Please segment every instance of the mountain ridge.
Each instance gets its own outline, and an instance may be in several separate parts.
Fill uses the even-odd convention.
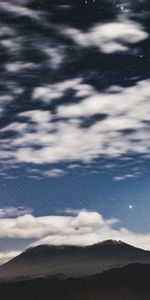
[[[30,247],[26,249],[21,253],[17,256],[17,257],[22,255],[33,251],[34,252],[38,250],[44,250],[46,249],[51,250],[49,249],[55,250],[74,249],[88,249],[101,247],[106,246],[123,246],[132,248],[137,249],[144,252],[150,253],[150,251],[149,250],[145,250],[135,246],[131,245],[120,240],[115,240],[109,239],[101,242],[96,243],[89,245],[84,246],[74,245],[64,245],[66,244],[59,245],[55,245],[43,244],[35,246]],[[11,261],[9,261],[4,264],[4,265],[10,262]],[[12,260],[16,258],[16,257],[12,259]]]
[[[44,278],[56,276],[60,276],[65,278],[90,276],[98,273],[99,274],[107,270],[125,266],[133,263],[150,264],[150,251],[146,251],[127,244],[121,241],[111,240],[107,240],[100,243],[95,244],[83,247],[79,246],[75,246],[63,245],[59,246],[49,245],[41,245],[34,247],[30,247],[19,255],[3,265],[0,266],[0,281],[6,280],[17,280],[21,278],[28,278],[28,279],[41,277]]]
[[[91,276],[80,278],[69,278],[61,280],[56,278],[37,278],[29,280],[20,281],[5,283],[0,283],[0,293],[3,300],[8,300],[13,299],[18,300],[22,299],[23,300],[34,300],[32,299],[41,300],[50,300],[48,299],[58,300],[62,299],[69,300],[91,300],[95,299],[112,300],[142,300],[150,300],[150,287],[149,283],[150,277],[150,265],[131,264],[127,266],[120,268],[107,271],[101,274],[96,274]]]

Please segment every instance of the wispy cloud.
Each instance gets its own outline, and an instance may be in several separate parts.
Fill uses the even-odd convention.
[[[138,175],[134,174],[123,174],[125,175],[115,176],[114,179],[116,181],[123,181],[127,179],[134,178]]]
[[[0,218],[5,218],[9,217],[7,218],[11,217],[13,218],[27,214],[32,213],[32,209],[28,208],[26,208],[21,206],[19,207],[8,207],[0,208]]]
[[[65,208],[63,209],[59,209],[58,208],[57,213],[63,215],[68,215],[75,216],[79,214],[79,212],[83,211],[82,210],[69,208]],[[84,212],[84,209],[83,210]]]
[[[40,13],[37,11],[32,10],[22,5],[17,4],[19,5],[13,3],[13,4],[8,1],[1,1],[0,5],[0,9],[6,12],[11,13],[14,15],[21,16],[25,16],[36,19],[39,19]]]
[[[10,165],[35,164],[58,164],[64,162],[71,165],[79,163],[90,163],[97,159],[111,159],[132,154],[144,155],[149,153],[149,118],[150,108],[148,99],[150,91],[149,84],[149,75],[148,71],[141,75],[140,68],[136,68],[137,72],[135,80],[134,74],[125,67],[122,81],[118,83],[118,77],[121,71],[117,66],[118,62],[125,66],[127,61],[134,59],[136,66],[140,51],[144,49],[144,41],[149,38],[148,33],[142,24],[130,20],[126,17],[122,18],[116,13],[115,18],[110,21],[106,20],[100,23],[89,19],[84,30],[81,25],[75,28],[69,20],[65,23],[61,18],[58,25],[56,14],[53,10],[53,19],[49,8],[43,3],[40,11],[30,5],[30,1],[0,1],[0,12],[5,15],[6,24],[1,24],[0,43],[2,50],[2,74],[0,84],[0,113],[1,117],[0,132],[0,164]],[[49,177],[63,175],[63,170],[55,171],[61,168],[56,165],[45,169],[42,174]],[[19,22],[19,26],[15,25],[14,19],[23,18],[23,22]],[[64,8],[67,12],[68,7],[60,5],[57,14]],[[29,174],[35,178],[40,179],[39,174]],[[107,59],[112,59],[113,63],[107,66]],[[85,57],[92,57],[85,62]],[[26,29],[27,22],[31,25]],[[133,5],[129,5],[131,11]],[[74,8],[69,6],[70,11]],[[12,17],[7,18],[8,14]]]
[[[62,63],[64,62],[65,56],[65,47],[60,45],[59,47],[58,45],[54,47],[54,46],[49,47],[44,49],[42,49],[43,53],[45,53],[49,59],[49,63],[50,63],[52,68],[55,69],[59,68]]]
[[[57,168],[53,169],[44,171],[42,175],[48,177],[59,177],[65,174],[64,170],[58,169]]]
[[[123,181],[127,179],[130,179],[137,178],[141,175],[143,171],[142,167],[140,167],[139,165],[135,167],[132,169],[132,172],[124,173],[117,175],[114,176],[114,180],[117,181]]]
[[[92,96],[84,96],[82,101],[76,104],[64,105],[59,105],[55,115],[53,115],[47,110],[34,110],[22,113],[18,115],[23,121],[13,122],[1,130],[2,134],[11,131],[16,135],[2,143],[1,153],[1,157],[14,160],[15,163],[33,163],[37,164],[50,163],[56,163],[64,161],[73,161],[92,162],[95,158],[102,157],[111,158],[124,156],[130,153],[143,154],[149,153],[149,127],[148,123],[150,111],[150,107],[148,99],[150,91],[149,84],[149,80],[139,81],[135,86],[123,88],[117,93],[111,92],[99,93],[95,91]],[[90,121],[92,117],[95,117],[89,126],[84,127],[84,121]],[[75,82],[75,88],[71,80],[71,87],[77,89],[78,84],[80,89],[80,83]],[[106,117],[97,120],[97,114]],[[58,85],[55,92],[60,92]],[[68,83],[65,83],[66,88],[68,87]]]

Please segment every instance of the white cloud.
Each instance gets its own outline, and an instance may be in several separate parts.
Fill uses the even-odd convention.
[[[25,69],[30,70],[28,69],[32,69],[36,66],[32,63],[27,63],[29,62],[24,63],[20,62],[16,62],[12,63],[9,63],[5,65],[6,70],[9,72],[14,72],[14,73],[25,70]]]
[[[36,168],[29,168],[31,169],[27,170],[28,176],[29,178],[40,179],[44,177],[51,177],[55,178],[56,177],[60,177],[64,175],[65,173],[65,171],[63,169],[57,168],[44,169],[44,170]]]
[[[48,177],[59,177],[63,175],[64,175],[65,172],[63,170],[56,168],[54,169],[52,169],[44,171],[42,175]]]
[[[48,244],[59,245],[63,244],[78,245],[84,246],[100,242],[108,239],[121,240],[125,242],[144,249],[150,250],[150,234],[141,234],[135,233],[119,226],[119,228],[115,230],[114,225],[119,222],[118,220],[113,218],[109,219],[105,219],[97,212],[90,212],[85,210],[81,210],[76,214],[74,216],[70,210],[71,216],[52,216],[34,217],[33,215],[29,214],[12,219],[9,218],[0,220],[0,237],[14,238],[18,238],[23,239],[34,238],[38,240],[32,245],[44,244]]]
[[[33,122],[37,123],[35,124],[40,124],[40,129],[43,123],[45,127],[45,123],[47,123],[51,120],[51,116],[49,112],[49,111],[33,110],[31,111],[24,112],[19,114],[19,116],[24,117],[30,118],[32,121]]]
[[[7,102],[9,102],[13,100],[15,98],[11,95],[6,95],[8,94],[0,96],[0,103],[3,104]]]
[[[126,179],[131,178],[135,178],[137,176],[135,172],[134,174],[126,174],[118,176],[115,176],[114,179],[116,181],[124,181]]]
[[[66,91],[70,89],[74,89],[80,84],[81,80],[80,78],[76,78],[78,79],[74,79],[66,80],[62,82],[54,84],[42,86],[35,88],[35,89],[33,93],[33,99],[39,99],[44,101],[45,102],[49,102],[53,100],[61,98],[65,93]]]
[[[60,46],[58,48],[58,44],[57,47],[51,47],[53,46],[46,48],[43,47],[43,52],[47,55],[50,60],[50,67],[56,69],[61,65],[64,60],[65,53],[64,52],[64,48]]]
[[[27,120],[24,123],[14,122],[0,131],[5,132],[8,130],[13,130],[18,134],[14,137],[3,141],[1,145],[0,157],[13,160],[17,163],[23,162],[36,163],[40,164],[45,163],[55,163],[63,161],[77,161],[90,162],[101,156],[112,157],[117,157],[131,153],[149,153],[149,130],[146,122],[149,121],[150,107],[149,102],[150,84],[150,80],[140,81],[134,86],[125,88],[118,86],[113,86],[104,92],[99,92],[95,90],[94,86],[84,83],[83,78],[79,77],[52,84],[44,84],[35,88],[32,92],[32,99],[39,100],[48,103],[66,96],[69,89],[73,90],[74,96],[83,99],[75,104],[69,104],[70,99],[67,96],[68,101],[66,105],[59,105],[55,115],[52,116],[48,111],[33,110],[21,116],[27,116],[36,124],[28,124]],[[92,28],[85,33],[81,32],[81,42],[86,45],[93,42],[101,45],[109,43],[113,40],[123,43],[137,41],[144,39],[147,35],[140,26],[139,24],[127,21],[116,21],[118,22],[98,25]],[[0,97],[1,108],[1,114],[3,111],[3,107],[15,99],[25,90],[13,82],[8,82],[7,85],[8,92]],[[7,47],[17,53],[24,44],[26,37],[21,37],[16,34],[16,38],[1,40],[6,44],[8,43]],[[48,50],[47,55],[51,57],[55,64],[59,63],[58,51],[55,52],[50,40],[49,45],[44,39],[42,46],[37,46],[40,51]],[[91,126],[87,128],[82,127],[82,116],[86,120],[96,114],[105,114],[109,117],[102,121],[97,121]],[[18,58],[18,63],[11,61],[5,67],[9,71],[14,72],[18,72],[24,69],[32,67],[29,62],[23,64]],[[132,134],[126,135],[119,131],[129,129],[133,130]],[[66,121],[61,121],[60,118],[66,118]],[[114,25],[117,30],[112,30]],[[33,41],[34,45],[38,41]],[[58,56],[54,58],[52,54]],[[103,38],[106,34],[106,40]],[[15,45],[10,44],[15,42]],[[55,123],[52,122],[55,118]]]
[[[148,37],[148,33],[146,33],[142,27],[137,23],[132,21],[126,20],[117,20],[119,21],[102,24],[98,24],[90,29],[89,31],[85,32],[82,31],[78,29],[72,28],[68,28],[64,30],[64,33],[68,36],[77,44],[83,47],[89,47],[94,46],[98,48],[101,52],[108,53],[113,53],[117,51],[125,51],[129,50],[129,44],[132,44],[137,43],[147,38]]]
[[[60,10],[68,10],[73,6],[70,4],[59,4],[58,7]]]
[[[71,117],[75,118],[85,116],[91,116],[99,113],[103,114],[107,114],[112,117],[122,115],[116,119],[114,124],[117,129],[123,126],[124,129],[134,125],[134,123],[136,127],[136,120],[147,120],[148,122],[149,116],[149,112],[150,108],[148,99],[150,90],[150,79],[143,81],[137,82],[135,86],[124,88],[118,87],[118,90],[115,94],[112,86],[111,89],[105,91],[105,93],[100,93],[96,92],[90,97],[85,98],[84,100],[77,104],[66,105],[58,107],[58,115],[61,117]],[[111,117],[108,121],[111,128]],[[131,118],[130,123],[127,122],[129,117]],[[145,112],[145,116],[141,114]],[[138,108],[141,110],[136,109],[138,104]]]
[[[68,167],[68,169],[76,169],[80,167],[80,165],[78,164],[70,164]]]
[[[65,208],[63,209],[59,209],[58,208],[57,213],[64,215],[68,215],[75,216],[80,212],[83,210],[69,208]]]
[[[23,6],[24,5],[17,5],[13,3],[12,5],[10,2],[5,1],[1,1],[0,4],[0,8],[2,11],[6,11],[7,12],[12,13],[18,16],[18,15],[21,16],[27,16],[34,19],[39,19],[40,13],[38,11],[32,10]]]
[[[15,101],[17,97],[23,93],[24,89],[21,87],[14,81],[8,81],[4,79],[2,81],[1,79],[1,84],[3,87],[1,90],[0,101],[0,112],[2,112],[2,113],[6,110],[8,105],[14,101]],[[3,89],[4,88],[4,91]]]
[[[14,36],[16,32],[9,26],[3,25],[1,22],[0,24],[1,28],[0,35],[1,38],[7,36]]]
[[[150,234],[140,234],[130,231],[125,228],[113,229],[113,225],[119,222],[118,220],[113,218],[107,220],[102,217],[99,213],[95,212],[82,211],[73,217],[65,217],[64,218],[64,222],[65,226],[63,226],[63,221],[61,225],[63,230],[59,234],[58,230],[57,233],[43,238],[39,241],[34,243],[33,245],[43,244],[53,244],[58,245],[62,244],[81,245],[81,246],[88,245],[100,242],[109,239],[117,240],[121,240],[137,247],[142,248],[146,250],[150,250]],[[67,218],[68,218],[68,223],[66,223]],[[55,220],[53,224],[55,227]],[[70,211],[71,215],[73,213]],[[67,229],[69,225],[69,230]]]
[[[120,50],[128,50],[130,44],[139,42],[147,38],[148,34],[144,30],[140,24],[127,20],[118,19],[114,22],[97,24],[85,31],[79,29],[56,26],[55,21],[51,21],[45,18],[46,12],[40,12],[34,9],[27,8],[28,1],[12,1],[0,1],[0,10],[4,11],[15,16],[27,16],[32,19],[39,19],[42,14],[41,26],[50,30],[56,30],[55,33],[62,37],[59,41],[52,36],[48,39],[45,37],[44,32],[39,31],[36,35],[32,34],[35,28],[31,27],[31,31],[25,34],[24,26],[18,27],[9,24],[5,25],[1,24],[1,45],[7,53],[9,58],[7,64],[3,64],[5,71],[5,80],[1,83],[5,89],[1,91],[0,102],[1,106],[0,113],[7,112],[7,107],[10,102],[16,101],[16,111],[13,111],[12,118],[8,118],[10,122],[8,126],[3,128],[0,132],[7,135],[7,131],[12,130],[16,133],[13,137],[5,138],[0,143],[0,155],[1,161],[6,159],[6,163],[11,160],[15,163],[55,163],[65,161],[74,162],[78,161],[89,162],[101,156],[114,157],[125,155],[130,152],[141,153],[149,153],[148,126],[142,122],[149,120],[149,80],[138,83],[135,87],[129,88],[113,87],[104,93],[97,92],[94,86],[85,83],[83,77],[73,78],[55,83],[47,84],[49,77],[45,78],[45,83],[37,84],[38,74],[42,74],[45,69],[58,68],[66,57],[66,63],[72,59],[78,59],[74,53],[70,55],[70,49],[63,38],[67,35],[71,39],[77,44],[84,47],[96,46],[101,52],[110,53]],[[31,122],[25,121],[21,123],[12,119],[17,119],[17,107],[24,97],[22,94],[31,91],[32,100],[40,100],[44,102],[44,108],[49,107],[45,105],[63,97],[68,105],[60,105],[58,100],[58,110],[52,115],[47,111],[34,110],[25,114]],[[88,128],[83,128],[81,118],[87,118],[97,113],[108,114],[108,118],[101,122],[97,122]],[[6,73],[12,72],[16,73],[30,71],[29,77],[34,79],[31,82],[37,86],[32,89],[32,83],[29,90],[22,82],[21,77],[13,77]],[[21,61],[22,55],[28,56],[28,46],[33,52],[36,48],[40,59],[33,63],[33,57],[30,57],[29,61]],[[129,137],[122,134],[119,130],[124,130],[130,128],[137,131]],[[70,105],[69,92],[71,89],[74,95],[74,99],[81,98],[81,102],[77,99],[77,103]],[[39,72],[34,74],[35,67]],[[62,118],[69,118],[65,121],[60,120]]]
[[[12,218],[27,214],[32,212],[32,209],[28,208],[26,208],[21,206],[19,207],[6,207],[0,208],[0,218],[1,218],[14,217]]]
[[[148,124],[150,112],[150,104],[149,100],[150,88],[150,79],[144,81],[140,81],[132,87],[122,88],[116,93],[110,91],[110,89],[104,93],[98,93],[88,86],[88,90],[92,91],[92,95],[88,96],[84,96],[82,100],[78,103],[58,106],[57,112],[54,116],[48,111],[34,110],[19,114],[19,117],[26,117],[29,119],[22,123],[16,122],[11,124],[3,129],[2,132],[6,132],[13,129],[18,134],[12,139],[5,140],[5,144],[3,143],[1,149],[1,157],[10,158],[16,162],[23,162],[39,164],[46,163],[55,163],[63,161],[75,161],[90,162],[99,157],[106,157],[111,158],[126,155],[129,153],[144,154],[149,153],[150,142],[149,141],[149,128]],[[80,89],[83,85],[80,80],[72,81],[60,84],[58,88],[55,92],[62,93],[68,88],[72,86],[75,90]],[[82,124],[82,119],[87,120],[97,114],[107,115],[106,119],[100,121],[96,120],[92,125],[86,128]],[[42,94],[38,92],[37,96],[42,98]],[[49,94],[45,97],[52,97]],[[66,120],[61,120],[61,118],[66,118]],[[127,131],[129,134],[124,133]]]
[[[15,257],[19,255],[20,253],[20,251],[3,251],[5,252],[0,252],[0,265],[5,263]]]

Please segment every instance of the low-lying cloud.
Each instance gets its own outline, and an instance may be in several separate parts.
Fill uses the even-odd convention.
[[[37,240],[31,245],[35,246],[41,244],[62,245],[79,245],[83,246],[92,244],[100,242],[107,239],[120,240],[133,245],[137,247],[145,249],[150,251],[150,233],[148,234],[135,233],[119,225],[119,220],[115,218],[105,219],[100,213],[83,210],[80,211],[76,210],[74,211],[67,209],[67,216],[65,210],[64,215],[58,215],[38,217],[28,214],[14,218],[6,218],[0,219],[0,238],[9,238],[28,239],[33,238]]]
[[[15,257],[19,255],[20,253],[20,251],[3,251],[5,252],[0,252],[0,265],[4,264],[5,263]]]
[[[23,207],[24,206],[19,206],[21,207],[8,207],[0,208],[0,218],[5,218],[10,217],[12,218],[17,217],[23,215],[32,213],[32,209]]]

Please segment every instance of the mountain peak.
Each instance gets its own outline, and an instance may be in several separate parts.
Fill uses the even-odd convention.
[[[66,248],[85,248],[92,247],[98,245],[122,245],[120,244],[124,245],[128,245],[120,240],[116,240],[108,239],[109,240],[105,240],[101,242],[85,246],[71,245],[67,244],[69,245],[58,245],[42,244],[38,245],[34,247],[27,248],[24,252],[32,251],[36,251],[40,250],[39,251],[47,249],[60,249],[62,250]]]
[[[132,247],[131,245],[125,243],[120,240],[116,240],[108,239],[109,240],[105,240],[101,242],[94,244],[93,244],[89,246],[86,247],[108,247],[109,249],[109,246],[115,247],[116,246],[126,246],[124,245]]]
[[[103,245],[124,245],[125,243],[120,240],[116,240],[108,239],[110,240],[106,240],[100,243]]]
[[[92,245],[84,247],[77,246],[63,245],[58,246],[52,245],[40,245],[35,247],[29,248],[24,252],[17,257],[12,260],[8,262],[4,265],[0,266],[0,280],[17,280],[20,278],[48,278],[56,276],[60,277],[60,273],[64,278],[69,277],[79,277],[88,276],[94,274],[101,273],[106,270],[123,266],[133,263],[142,263],[150,264],[150,252],[145,251],[134,247],[119,240],[113,240],[109,239],[97,244]]]
[[[22,254],[28,254],[33,253],[31,254],[41,253],[47,251],[45,252],[56,251],[64,251],[76,249],[81,250],[81,251],[85,249],[99,247],[104,247],[104,246],[109,248],[110,245],[110,247],[121,246],[127,246],[131,248],[135,248],[135,247],[128,244],[120,240],[115,240],[109,239],[98,243],[86,246],[68,245],[54,245],[44,244],[38,245],[34,247],[27,248]]]

